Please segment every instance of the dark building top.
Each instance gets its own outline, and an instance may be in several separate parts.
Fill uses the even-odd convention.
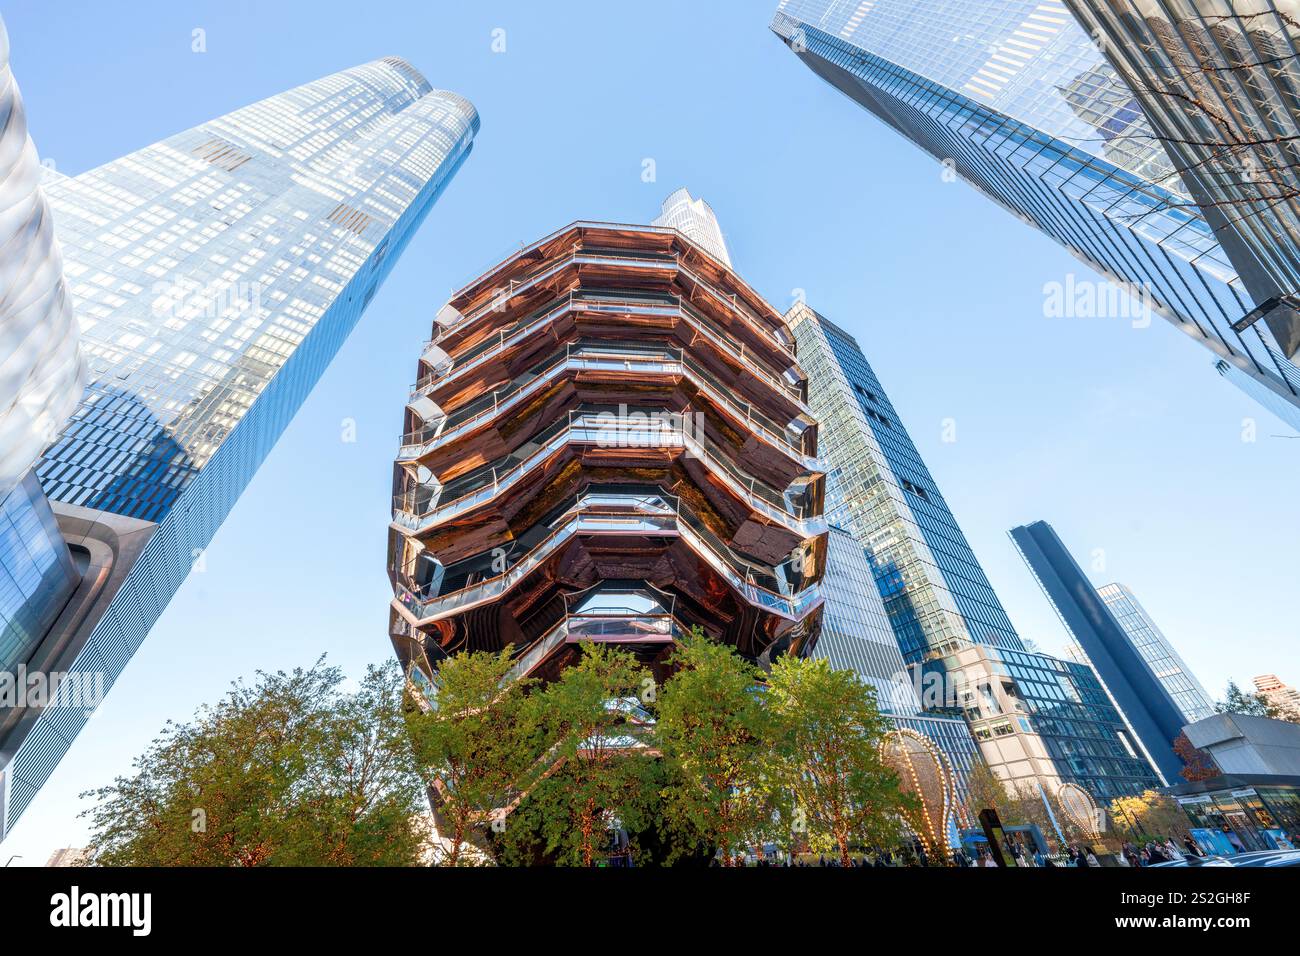
[[[1182,731],[1183,720],[1178,706],[1141,656],[1089,580],[1049,524],[1039,521],[1012,529],[1011,536],[1048,597],[1102,679],[1153,762],[1170,784],[1178,781],[1184,764],[1173,749],[1173,742]]]

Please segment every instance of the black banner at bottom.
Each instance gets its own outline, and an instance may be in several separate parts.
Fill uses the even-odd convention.
[[[6,938],[91,936],[131,943],[149,941],[219,943],[338,941],[359,934],[383,943],[428,943],[444,930],[483,934],[497,946],[513,934],[525,942],[566,923],[631,940],[689,926],[692,936],[741,943],[755,928],[788,921],[793,932],[815,931],[817,938],[878,932],[872,923],[887,924],[890,938],[918,946],[948,947],[961,927],[1000,926],[1022,938],[1025,931],[1076,934],[1171,934],[1171,942],[1195,933],[1227,946],[1260,929],[1276,940],[1295,937],[1300,869],[1023,869],[825,868],[525,870],[521,869],[335,870],[269,869],[236,870],[0,869],[0,899]]]

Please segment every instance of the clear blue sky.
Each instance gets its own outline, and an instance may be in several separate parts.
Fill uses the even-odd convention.
[[[1091,276],[1072,257],[965,186],[942,181],[938,165],[816,78],[766,29],[776,0],[612,2],[378,2],[50,4],[44,0],[5,0],[13,63],[39,150],[73,175],[173,133],[310,79],[384,55],[406,56],[436,86],[457,90],[477,104],[483,124],[474,152],[208,550],[205,571],[191,575],[85,731],[0,851],[39,865],[54,848],[84,841],[78,794],[123,772],[168,718],[185,719],[243,674],[310,663],[323,652],[353,675],[388,654],[384,560],[392,461],[418,350],[448,293],[510,250],[579,217],[646,222],[679,184],[706,198],[721,219],[737,268],[783,310],[801,288],[810,304],[858,336],[1019,631],[1046,650],[1060,650],[1065,632],[1005,535],[1014,524],[1046,518],[1088,568],[1094,549],[1104,549],[1106,568],[1093,583],[1119,580],[1131,587],[1212,692],[1266,671],[1300,683],[1294,554],[1300,531],[1295,495],[1299,440],[1211,371],[1211,356],[1158,319],[1146,330],[1119,319],[1045,319],[1043,284]],[[1259,419],[1259,441],[1242,443],[1242,419]],[[207,53],[191,53],[191,30],[206,29]],[[357,421],[357,442],[340,441],[343,419]],[[641,181],[645,158],[656,161],[657,183]],[[942,422],[956,420],[957,442],[942,442]],[[495,28],[505,29],[506,53],[491,51]]]

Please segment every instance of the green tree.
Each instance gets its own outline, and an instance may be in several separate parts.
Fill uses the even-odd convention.
[[[1190,833],[1190,821],[1185,813],[1173,798],[1149,788],[1139,796],[1129,796],[1117,798],[1109,806],[1109,813],[1116,826],[1126,828],[1133,834],[1136,842],[1143,843],[1170,838],[1180,840]]]
[[[655,807],[658,772],[653,750],[652,723],[640,705],[640,695],[653,683],[648,671],[629,653],[600,644],[583,644],[581,662],[564,670],[557,681],[528,697],[532,715],[548,746],[538,762],[540,773],[505,825],[511,859],[534,859],[539,851],[563,864],[592,866],[600,849],[618,829],[636,832],[644,828]]]
[[[696,628],[669,660],[676,669],[659,694],[657,733],[670,782],[663,790],[665,820],[679,845],[691,845],[719,851],[724,865],[736,865],[746,843],[762,844],[774,831],[775,787],[769,774],[775,728],[760,686],[761,673],[730,648],[711,641]]]
[[[413,695],[419,706],[408,707],[407,723],[416,757],[443,820],[447,846],[437,861],[453,867],[466,861],[465,847],[477,833],[481,847],[490,845],[483,830],[502,818],[511,801],[526,787],[527,774],[539,755],[536,709],[528,704],[529,681],[507,679],[512,663],[509,649],[497,654],[478,652],[457,654],[443,660],[432,678],[430,693]]]
[[[974,824],[979,824],[979,813],[986,809],[994,809],[1004,825],[1017,825],[1022,821],[1018,819],[1020,815],[1019,806],[1001,779],[997,777],[982,759],[976,760],[968,778],[968,791],[967,806],[968,814]]]
[[[1215,705],[1218,712],[1276,719],[1286,719],[1281,709],[1264,696],[1241,689],[1235,682],[1230,680],[1227,686],[1225,699]]]
[[[767,680],[767,699],[774,721],[779,786],[793,795],[795,819],[801,824],[813,852],[838,851],[843,866],[851,865],[850,848],[854,843],[889,846],[902,836],[901,820],[910,809],[900,791],[897,776],[881,761],[880,742],[891,725],[878,711],[874,690],[849,670],[833,670],[825,659],[802,659],[786,655],[773,666]]]
[[[320,659],[311,669],[259,674],[251,687],[239,681],[218,704],[202,708],[188,724],[170,723],[134,763],[135,773],[84,795],[97,801],[88,811],[92,834],[88,848],[90,862],[97,865],[192,866],[312,865],[317,866],[417,865],[424,839],[418,819],[421,792],[401,713],[403,678],[396,664],[369,670],[355,693],[342,691],[343,674]]]

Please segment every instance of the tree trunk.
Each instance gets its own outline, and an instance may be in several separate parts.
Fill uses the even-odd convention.
[[[581,817],[581,846],[583,865],[588,868],[592,867],[594,856],[592,843],[593,835],[594,802],[589,799]]]
[[[453,844],[449,860],[449,866],[456,867],[460,856],[464,833],[464,826],[463,821],[458,820],[454,827],[452,840]]]

